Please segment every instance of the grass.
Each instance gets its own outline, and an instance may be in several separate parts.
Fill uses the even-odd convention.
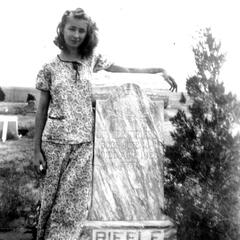
[[[8,140],[5,142],[0,142],[0,239],[9,240],[21,239],[26,240],[33,239],[32,233],[26,233],[26,229],[34,229],[32,218],[35,214],[34,210],[40,198],[38,177],[35,172],[32,164],[33,154],[33,143],[34,121],[34,115],[18,115],[19,125],[19,130],[27,129],[28,133],[25,137],[23,136],[20,138],[13,140]]]

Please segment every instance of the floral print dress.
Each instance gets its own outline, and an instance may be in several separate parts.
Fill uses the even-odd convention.
[[[49,91],[51,97],[49,105],[48,118],[43,132],[42,141],[42,150],[47,163],[47,171],[42,183],[41,202],[41,206],[38,227],[37,240],[76,240],[81,238],[82,230],[82,223],[87,219],[91,200],[92,176],[93,138],[93,121],[91,80],[93,72],[108,68],[112,64],[100,55],[94,54],[91,58],[78,62],[62,61],[59,56],[47,64],[45,64],[38,74],[36,84],[36,88],[43,91]]]

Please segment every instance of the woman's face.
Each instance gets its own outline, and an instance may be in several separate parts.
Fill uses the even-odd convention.
[[[77,50],[77,48],[81,45],[85,38],[87,33],[88,24],[86,20],[82,19],[78,19],[71,16],[69,16],[67,20],[66,24],[63,30],[64,40],[68,49],[71,50]]]

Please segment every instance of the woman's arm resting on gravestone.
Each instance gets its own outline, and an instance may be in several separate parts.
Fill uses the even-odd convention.
[[[113,64],[105,71],[112,72],[116,72],[121,73],[119,72],[126,73],[147,73],[152,74],[161,73],[165,81],[170,85],[170,89],[169,90],[173,92],[174,91],[178,92],[177,91],[177,85],[174,79],[169,75],[166,72],[163,68],[128,68],[120,66]]]
[[[33,163],[38,173],[40,169],[40,165],[42,165],[42,169],[40,170],[46,170],[46,162],[42,153],[41,146],[41,141],[42,135],[46,122],[47,118],[48,110],[50,99],[50,95],[49,91],[41,91],[40,94],[39,104],[37,110],[35,121],[35,132],[34,141],[35,139],[34,146],[34,156]]]

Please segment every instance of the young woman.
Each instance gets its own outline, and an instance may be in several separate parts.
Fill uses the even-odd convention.
[[[91,95],[91,79],[92,73],[103,69],[107,71],[114,72],[147,73],[157,73],[161,72],[170,85],[173,91],[177,86],[173,79],[169,77],[163,69],[159,68],[135,69],[137,68],[126,68],[110,63],[100,55],[95,54],[94,50],[98,42],[96,33],[97,29],[96,25],[85,13],[82,9],[75,9],[77,10],[65,12],[57,29],[57,36],[54,42],[61,50],[60,54],[55,57],[52,61],[44,65],[37,75],[36,88],[40,90],[40,97],[36,120],[34,162],[35,168],[46,172],[44,178],[42,193],[37,239],[52,240],[56,239],[63,240],[78,239],[81,234],[83,221],[87,219],[90,202],[92,177],[93,136],[93,119]]]

